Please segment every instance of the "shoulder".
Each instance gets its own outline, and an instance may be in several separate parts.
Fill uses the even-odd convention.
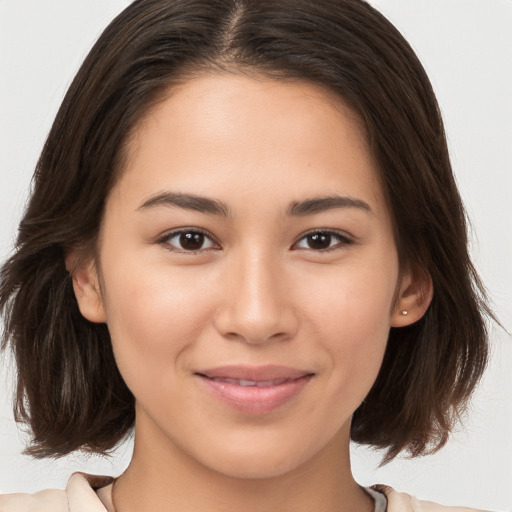
[[[61,490],[46,490],[33,494],[12,494],[0,495],[0,512],[68,512],[69,510],[65,491]]]
[[[70,478],[65,490],[45,490],[32,494],[10,494],[0,495],[0,512],[106,512],[108,510],[99,498],[95,490],[101,487],[108,486],[111,482],[113,478],[87,475],[80,473],[75,473]]]
[[[388,503],[387,512],[484,512],[486,511],[469,508],[452,506],[445,506],[427,501],[422,501],[408,494],[396,491],[390,487],[382,485],[376,485],[371,488],[382,493],[386,496]]]

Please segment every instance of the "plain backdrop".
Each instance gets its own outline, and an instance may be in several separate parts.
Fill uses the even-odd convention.
[[[401,30],[417,52],[431,78],[444,116],[454,168],[472,225],[471,244],[473,257],[487,287],[496,313],[508,332],[512,332],[512,0],[374,0],[374,4]],[[111,18],[130,2],[122,0],[0,0],[0,261],[9,254],[28,193],[31,175],[44,140],[66,89],[90,47]],[[385,483],[432,501],[505,511],[512,510],[512,340],[505,330],[494,327],[492,331],[492,359],[486,376],[476,393],[464,427],[458,430],[447,446],[436,455],[415,460],[401,459],[377,470],[380,455],[362,447],[353,446],[353,467],[360,484]],[[59,461],[36,461],[20,454],[26,439],[13,421],[11,407],[13,368],[8,354],[3,354],[0,369],[0,492],[33,492],[46,487],[63,487],[71,472],[76,470],[115,475],[119,474],[129,461],[131,450],[130,440],[119,448],[112,458],[106,459],[74,455]]]

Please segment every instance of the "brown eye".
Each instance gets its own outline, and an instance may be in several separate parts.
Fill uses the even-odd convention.
[[[347,246],[353,242],[348,237],[336,232],[324,231],[316,231],[305,235],[295,244],[295,248],[302,249],[307,249],[315,251],[327,251]]]
[[[309,248],[319,250],[326,249],[330,247],[332,238],[331,234],[327,233],[314,233],[306,237],[307,244]]]
[[[201,249],[204,243],[205,236],[201,233],[182,233],[179,238],[180,245],[183,249],[187,250],[194,251]]]
[[[197,252],[217,247],[216,245],[208,235],[200,231],[189,230],[168,234],[161,242],[165,244],[171,250],[178,252]]]

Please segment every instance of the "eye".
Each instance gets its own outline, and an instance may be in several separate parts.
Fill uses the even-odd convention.
[[[213,249],[218,249],[219,247],[208,234],[200,230],[194,229],[184,229],[172,232],[167,234],[159,240],[159,243],[165,245],[167,249],[177,252],[186,252],[193,253]]]
[[[301,249],[305,249],[317,251],[328,251],[337,249],[351,244],[352,240],[346,236],[342,235],[341,233],[325,230],[320,230],[308,233],[302,237],[299,241],[294,244],[293,248]]]

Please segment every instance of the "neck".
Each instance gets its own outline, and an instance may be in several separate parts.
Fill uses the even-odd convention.
[[[116,482],[113,493],[115,512],[142,512],[158,510],[174,510],[182,512],[196,512],[202,510],[213,512],[240,510],[247,512],[272,512],[276,510],[299,512],[318,510],[325,512],[346,512],[355,510],[369,512],[373,511],[373,501],[353,479],[350,468],[349,451],[349,425],[337,434],[322,451],[298,467],[270,477],[248,478],[224,474],[203,465],[170,441],[162,434],[137,425],[133,458],[128,469]]]

